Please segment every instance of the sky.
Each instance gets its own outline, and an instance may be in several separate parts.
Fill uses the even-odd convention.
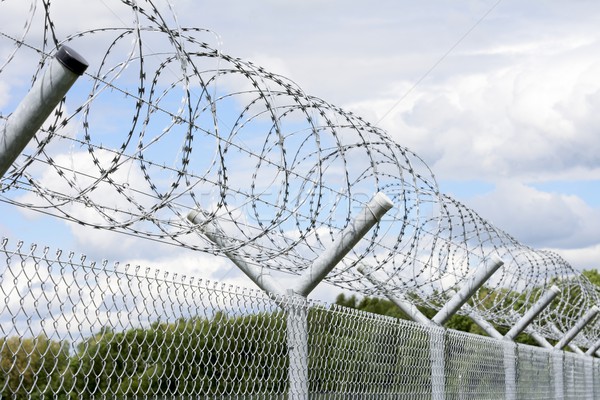
[[[557,252],[577,269],[597,268],[600,255],[600,101],[600,4],[594,1],[532,1],[500,0],[449,2],[324,0],[260,1],[222,0],[218,2],[172,1],[179,25],[207,28],[215,32],[214,41],[224,53],[247,60],[294,80],[304,91],[357,114],[388,132],[397,142],[418,154],[431,168],[442,191],[474,209],[480,215],[525,244]],[[0,221],[0,235],[78,251],[96,257],[164,268],[180,268],[191,274],[252,286],[226,260],[171,247],[156,247],[110,232],[92,231],[0,203],[3,217]],[[126,24],[132,19],[118,2],[110,0],[85,1],[85,6],[65,0],[52,0],[57,31]],[[11,100],[10,83],[0,74],[0,110],[6,115]],[[22,23],[8,12],[0,12],[0,26]],[[18,9],[16,0],[0,3],[0,9]],[[155,2],[168,12],[167,3]]]
[[[534,1],[530,2],[508,1],[426,2],[382,1],[375,6],[355,1],[242,3],[225,1],[217,8],[203,9],[206,26],[220,34],[224,49],[288,76],[308,92],[356,113],[386,130],[399,143],[411,149],[424,159],[438,179],[441,189],[474,209],[482,216],[529,246],[554,249],[577,268],[595,268],[600,254],[600,151],[600,118],[597,110],[600,103],[600,5],[592,1]]]

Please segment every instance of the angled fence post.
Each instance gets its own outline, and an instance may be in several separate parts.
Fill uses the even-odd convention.
[[[504,339],[504,337],[501,333],[496,330],[494,326],[489,323],[489,322],[478,315],[475,311],[471,311],[468,315],[482,330],[492,338],[500,340]]]
[[[559,350],[561,350],[572,341],[575,337],[589,322],[596,317],[596,316],[600,311],[600,309],[595,305],[579,319],[576,323],[554,347]]]
[[[408,300],[402,296],[391,292],[388,290],[384,282],[384,278],[379,275],[376,271],[371,271],[361,266],[356,269],[362,274],[373,284],[379,288],[392,303],[393,303],[413,321],[426,325],[432,325],[431,320],[424,315],[417,307]]]
[[[357,268],[366,278],[381,290],[383,294],[414,321],[421,323],[430,327],[430,349],[431,371],[432,399],[437,400],[444,400],[446,395],[445,382],[445,332],[443,326],[491,276],[495,271],[503,265],[503,261],[498,256],[493,257],[481,268],[462,286],[460,290],[452,295],[450,299],[431,320],[424,315],[407,299],[391,292],[386,288],[385,280],[374,271],[369,271],[361,267]],[[489,323],[471,312],[471,318],[492,336],[498,338],[503,338]]]
[[[564,334],[554,323],[550,323],[549,325],[552,331],[559,337],[563,337],[565,335]],[[584,355],[585,353],[577,346],[572,343],[568,343],[567,346],[568,347],[575,353],[580,355]]]
[[[361,239],[381,218],[385,214],[393,207],[393,203],[383,192],[378,192],[345,229],[338,235],[336,239],[318,258],[314,260],[309,269],[300,276],[295,289],[297,293],[306,297]]]
[[[13,113],[9,116],[0,135],[0,178],[2,177],[21,153],[68,91],[72,86],[79,76],[83,74],[89,65],[77,52],[66,46],[62,46],[58,51],[41,78],[37,80]]]
[[[589,356],[594,356],[598,349],[600,349],[600,340],[598,340],[584,353]]]
[[[206,215],[201,211],[197,210],[193,210],[188,213],[187,218],[190,222],[196,225],[204,224],[201,228],[201,231],[209,240],[222,249],[224,254],[247,276],[259,287],[266,292],[282,296],[286,294],[277,281],[271,275],[269,271],[253,263],[242,256],[226,249],[235,247],[234,243],[227,237],[225,233],[215,221],[205,224],[206,219]]]
[[[550,350],[554,350],[554,346],[551,343],[546,340],[546,338],[537,332],[530,328],[528,328],[524,331],[529,335],[543,348]]]
[[[216,221],[206,223],[206,215],[200,210],[191,210],[187,217],[192,224],[204,224],[201,231],[206,237],[223,250],[224,254],[261,289],[267,292],[278,296],[277,304],[286,311],[287,319],[286,327],[289,356],[288,378],[289,384],[288,399],[293,400],[307,400],[309,395],[308,378],[308,312],[306,297],[381,218],[388,211],[393,207],[392,201],[384,194],[379,192],[372,199],[340,234],[328,248],[316,259],[305,273],[301,275],[294,287],[284,290],[280,284],[272,277],[268,271],[232,251],[226,250],[235,246],[227,237]]]
[[[445,324],[469,299],[491,276],[500,267],[505,263],[498,257],[494,255],[482,267],[477,269],[474,274],[460,289],[438,312],[432,319],[433,322],[441,326]]]
[[[536,302],[507,333],[504,337],[509,340],[513,340],[530,325],[533,320],[552,302],[561,291],[557,286],[553,285],[544,295],[539,298]]]

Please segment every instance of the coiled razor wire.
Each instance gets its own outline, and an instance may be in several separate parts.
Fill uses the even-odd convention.
[[[471,306],[489,321],[510,327],[554,283],[563,289],[560,298],[544,312],[535,329],[550,337],[557,336],[544,324],[552,320],[563,332],[568,330],[585,311],[598,302],[598,290],[557,254],[527,247],[481,218],[476,212],[440,192],[433,173],[419,156],[394,141],[382,130],[359,117],[302,91],[294,82],[251,63],[222,53],[213,33],[204,29],[178,26],[174,5],[160,1],[110,1],[132,25],[69,32],[59,24],[50,1],[2,0],[0,13],[9,12],[25,23],[3,27],[0,36],[0,76],[5,81],[28,73],[34,82],[60,45],[67,44],[85,55],[91,66],[1,182],[1,201],[90,226],[215,254],[238,254],[264,268],[298,274],[307,269],[377,191],[383,191],[396,206],[325,279],[336,286],[369,295],[382,292],[356,271],[359,265],[384,275],[387,291],[411,296],[417,304],[437,308],[493,253],[506,263],[473,298]],[[202,235],[202,226],[194,226],[185,219],[188,211],[201,209],[207,224],[216,224],[229,241],[228,247],[218,247]],[[598,338],[599,325],[586,328],[586,338]],[[4,120],[14,108],[1,113]]]

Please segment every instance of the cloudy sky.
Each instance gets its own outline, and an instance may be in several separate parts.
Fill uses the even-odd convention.
[[[262,1],[222,0],[218,2],[172,1],[180,25],[212,29],[223,53],[249,60],[294,80],[305,92],[352,111],[388,131],[396,141],[419,154],[432,169],[442,190],[476,210],[479,214],[527,245],[555,250],[576,268],[596,268],[600,257],[600,43],[600,4],[594,1],[542,1],[492,0],[449,2],[324,0]],[[82,233],[80,228],[0,204],[2,215],[11,215],[0,221],[0,235],[33,240],[54,247],[65,247],[99,257],[154,266],[177,265],[192,273],[215,279],[245,282],[225,261],[172,248],[136,252],[134,240],[107,232]],[[57,32],[89,27],[130,24],[131,18],[115,0],[86,0],[84,9],[66,0],[52,0]],[[9,12],[17,1],[0,3],[0,27],[13,23]],[[0,106],[8,105],[9,85],[0,74]]]
[[[354,1],[251,2],[221,1],[218,7],[202,7],[200,15],[206,26],[220,34],[224,51],[258,62],[293,79],[308,92],[353,111],[384,128],[400,143],[415,151],[430,165],[443,190],[477,210],[480,214],[525,243],[535,247],[555,249],[577,268],[595,268],[600,254],[600,124],[600,4],[592,1],[490,1],[440,2],[381,1],[376,4]],[[194,15],[195,5],[184,6],[186,16]]]

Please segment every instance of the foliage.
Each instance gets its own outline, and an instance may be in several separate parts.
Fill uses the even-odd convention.
[[[73,381],[71,372],[69,368],[69,358],[68,343],[51,340],[42,335],[31,338],[22,338],[16,337],[0,338],[0,392],[2,398],[31,399],[67,399],[67,393]]]
[[[203,318],[180,319],[172,323],[155,322],[149,328],[137,328],[119,332],[105,328],[78,345],[75,353],[69,356],[68,343],[48,340],[43,335],[32,339],[9,338],[0,340],[2,374],[0,381],[3,398],[30,399],[67,398],[67,393],[72,393],[74,398],[92,398],[114,396],[118,398],[158,394],[174,396],[246,393],[282,393],[287,382],[287,351],[285,333],[285,320],[281,313],[261,314],[237,317],[229,317],[222,313],[216,313],[211,319]]]
[[[262,314],[239,317],[228,317],[222,313],[217,313],[212,319],[196,318],[182,319],[170,324],[157,322],[147,329],[139,328],[117,333],[107,329],[102,331],[78,346],[78,351],[73,361],[78,391],[85,397],[92,397],[101,394],[116,394],[120,396],[130,396],[141,393],[180,396],[192,394],[202,395],[265,392],[280,392],[287,366],[284,321],[279,314]]]

